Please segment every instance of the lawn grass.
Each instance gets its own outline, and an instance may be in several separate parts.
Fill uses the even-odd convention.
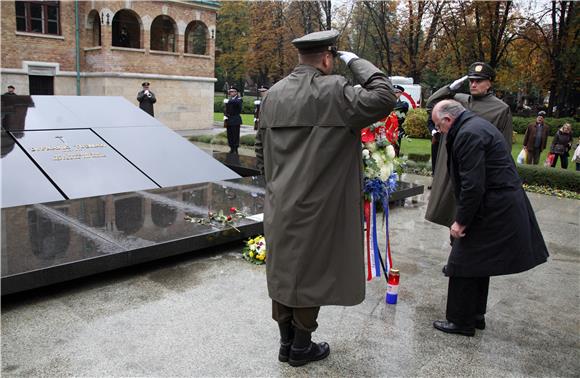
[[[241,114],[242,120],[242,124],[244,125],[248,125],[253,126],[254,124],[254,118],[253,114]],[[214,121],[219,122],[223,122],[224,118],[223,120],[224,114],[222,113],[215,113],[214,111]]]

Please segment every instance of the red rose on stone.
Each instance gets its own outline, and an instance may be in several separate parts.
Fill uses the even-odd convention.
[[[236,213],[237,211],[238,210],[234,207],[231,207],[230,209],[230,213]]]

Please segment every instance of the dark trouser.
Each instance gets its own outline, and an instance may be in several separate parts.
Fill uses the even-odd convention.
[[[296,308],[288,307],[273,300],[272,303],[272,318],[280,324],[291,323],[295,329],[313,333],[318,327],[317,319],[320,307],[301,308]]]
[[[441,134],[437,133],[432,137],[431,151],[432,171],[432,175],[434,175],[439,145],[440,135]]]
[[[485,315],[486,309],[489,285],[489,277],[475,277],[471,278],[455,277],[450,277],[449,281],[447,305],[446,316],[448,321],[452,322],[460,326],[473,328],[475,325],[475,319],[476,315]]]
[[[576,163],[576,171],[580,171],[580,163]]]
[[[529,148],[527,152],[526,164],[531,164],[538,165],[541,152],[542,151],[538,148],[533,149],[535,150],[529,150]]]
[[[555,153],[553,162],[551,166],[552,167],[556,167],[556,166],[558,158],[559,156],[561,160],[561,166],[563,169],[567,169],[568,165],[568,155],[564,154],[562,155],[556,154]]]
[[[240,125],[229,125],[228,123],[227,128],[227,134],[228,144],[230,148],[235,149],[239,146],[240,134]]]

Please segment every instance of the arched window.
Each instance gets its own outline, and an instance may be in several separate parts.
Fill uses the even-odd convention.
[[[205,24],[199,21],[193,21],[187,26],[185,34],[185,53],[202,55],[206,55],[208,52],[207,44],[208,46],[208,29]]]
[[[112,25],[112,45],[118,47],[141,48],[140,34],[141,28],[139,18],[136,13],[130,10],[124,9],[117,12],[113,18]]]
[[[150,39],[151,41],[150,48],[151,50],[175,52],[176,28],[175,22],[170,16],[161,15],[154,19],[151,25]]]
[[[91,46],[95,47],[97,46],[101,46],[101,26],[100,17],[98,11],[92,10],[88,16],[88,25],[91,32]]]

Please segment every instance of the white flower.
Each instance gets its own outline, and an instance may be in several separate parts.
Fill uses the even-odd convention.
[[[370,151],[368,149],[364,149],[363,148],[362,153],[364,159],[368,159],[370,156]]]
[[[388,145],[386,148],[386,151],[387,155],[390,159],[394,159],[396,155],[395,152],[394,147],[392,145]]]
[[[376,144],[373,142],[369,143],[368,144],[367,142],[366,147],[369,151],[373,152],[377,150]]]
[[[391,172],[389,171],[388,166],[389,165],[385,165],[380,168],[380,172],[379,176],[382,181],[386,181],[390,175]]]
[[[253,245],[249,245],[251,246],[249,247],[251,251],[256,251],[256,246],[255,244],[251,244]]]

